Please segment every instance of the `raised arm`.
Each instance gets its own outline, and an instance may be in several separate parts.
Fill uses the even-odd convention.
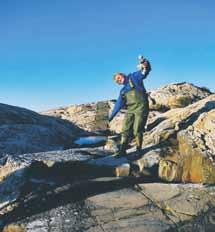
[[[141,71],[137,71],[131,74],[133,79],[135,80],[135,79],[139,81],[140,81],[144,80],[147,76],[149,74],[146,74],[145,70],[139,70]]]
[[[144,76],[145,77],[140,77],[138,78],[142,80],[146,78],[152,69],[151,67],[151,63],[146,59],[142,57],[144,56],[142,56],[138,59],[140,59],[140,62],[137,67]]]

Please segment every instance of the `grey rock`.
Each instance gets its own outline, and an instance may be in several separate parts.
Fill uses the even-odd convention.
[[[113,191],[107,191],[97,195],[95,191],[94,196],[87,196],[87,192],[85,193],[86,197],[83,200],[75,202],[71,199],[71,202],[66,202],[61,205],[56,207],[54,203],[51,209],[47,210],[41,205],[41,212],[38,214],[34,214],[24,219],[18,220],[17,223],[22,223],[28,231],[57,231],[61,232],[74,231],[85,231],[89,232],[100,231],[133,231],[137,232],[142,231],[173,231],[177,230],[181,231],[185,228],[201,228],[205,231],[210,228],[214,229],[215,225],[213,220],[214,210],[214,204],[213,187],[205,187],[197,185],[167,184],[154,183],[152,184],[140,184],[141,192],[137,188],[126,187]],[[172,212],[159,209],[159,205],[168,208]],[[109,179],[102,183],[108,185]],[[210,203],[210,209],[206,206]]]
[[[58,109],[49,110],[45,112],[41,112],[41,114],[52,116],[54,116],[58,118],[66,119],[66,120],[70,121],[81,128],[87,131],[94,132],[105,131],[109,129],[109,127],[107,119],[109,113],[110,107],[108,101],[101,101],[103,102],[99,102],[88,104],[74,105],[66,107],[62,107]]]
[[[150,92],[150,108],[152,109],[161,110],[184,107],[202,99],[209,96],[212,93],[206,88],[201,88],[192,84],[184,82],[180,83],[176,83],[170,84],[167,85]]]
[[[36,152],[54,150],[61,150],[72,145],[73,140],[82,134],[84,134],[84,132],[76,126],[70,122],[52,117],[48,116],[41,115],[37,113],[23,108],[1,104],[0,105],[0,156],[4,154],[23,154],[29,152]]]

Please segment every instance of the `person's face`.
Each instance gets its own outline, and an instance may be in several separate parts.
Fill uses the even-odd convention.
[[[125,75],[119,74],[118,73],[115,77],[115,82],[120,85],[124,84],[125,77],[123,76]]]

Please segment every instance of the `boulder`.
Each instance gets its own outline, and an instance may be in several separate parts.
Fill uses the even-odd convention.
[[[107,117],[109,113],[109,105],[108,101],[102,101],[100,102],[88,104],[75,105],[66,107],[62,107],[58,109],[50,110],[45,112],[41,112],[42,114],[52,116],[70,121],[81,128],[87,131],[94,132],[105,131],[109,129],[109,127]]]
[[[215,183],[214,154],[214,150],[215,144],[214,140],[215,124],[214,125],[215,117],[215,95],[210,95],[210,96],[184,108],[173,109],[154,119],[155,121],[150,125],[148,125],[149,130],[145,133],[144,140],[145,146],[146,144],[167,150],[159,154],[159,176],[164,180],[170,182],[174,181],[200,183]],[[167,149],[171,149],[172,151],[168,153]],[[156,125],[150,129],[152,125]]]
[[[169,84],[163,87],[162,87],[150,92],[150,107],[151,109],[160,110],[164,110],[176,108],[184,107],[202,99],[210,95],[211,93],[209,89],[203,87],[203,88],[198,87],[192,84],[184,82],[180,83]]]
[[[178,143],[180,154],[183,160],[182,166],[183,170],[182,182],[192,182],[211,183],[215,183],[215,168],[214,170],[215,155],[215,109],[208,112],[202,113],[198,119],[190,126],[185,130],[179,131],[177,139],[178,139]]]
[[[215,94],[213,94],[206,98],[188,106],[183,108],[179,108],[170,110],[162,114],[160,114],[156,117],[154,119],[147,127],[147,131],[145,134],[144,139],[144,143],[145,145],[150,144],[158,144],[163,141],[173,142],[171,143],[177,142],[176,135],[177,137],[178,132],[187,128],[193,125],[193,124],[203,113],[207,113],[215,108]]]
[[[2,104],[0,104],[0,155],[7,154],[20,154],[30,152],[34,152],[54,150],[64,149],[72,146],[72,141],[79,136],[85,132],[70,122],[60,119],[54,117],[41,115],[37,113],[23,108]]]

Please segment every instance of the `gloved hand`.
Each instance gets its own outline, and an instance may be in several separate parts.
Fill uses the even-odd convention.
[[[143,74],[148,74],[151,70],[151,65],[149,61],[150,60],[148,60],[141,55],[138,56],[139,64],[137,66],[138,70],[142,71]]]
[[[145,64],[143,63],[141,63],[137,65],[138,70],[143,71],[147,70],[146,69]]]
[[[147,61],[144,57],[143,55],[139,55],[138,57],[139,63],[137,66],[138,70],[143,71],[144,71],[146,67],[146,63],[145,62]]]

